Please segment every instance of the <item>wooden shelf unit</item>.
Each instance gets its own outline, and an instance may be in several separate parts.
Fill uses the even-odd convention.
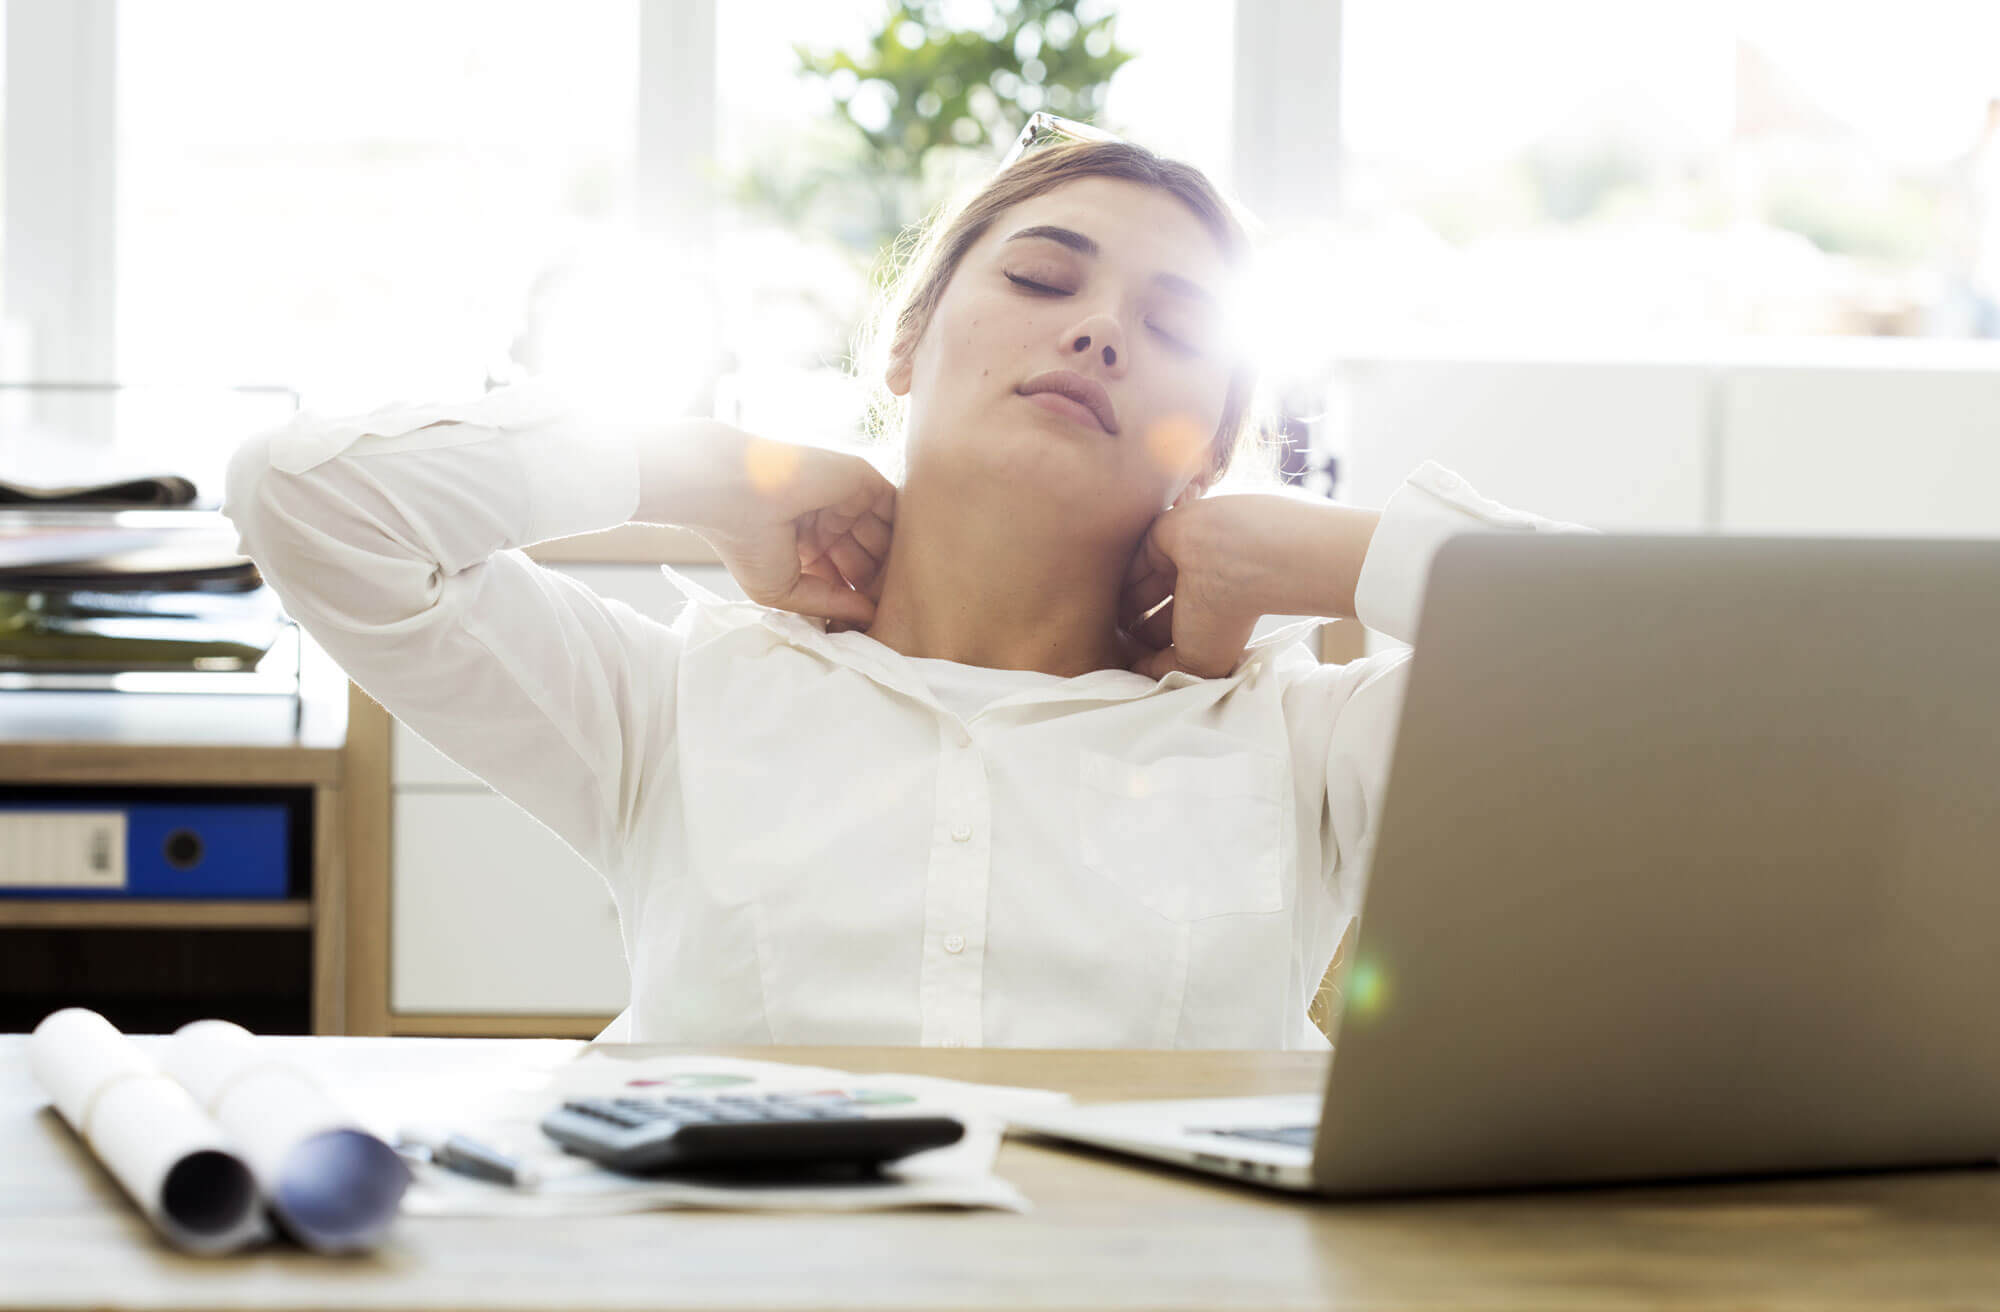
[[[304,932],[311,936],[310,1030],[321,1035],[346,1033],[347,945],[346,818],[345,814],[347,682],[330,658],[306,641],[302,714],[297,730],[261,724],[223,741],[187,741],[184,715],[155,716],[164,704],[159,694],[17,692],[7,696],[64,698],[75,714],[27,717],[45,737],[0,740],[0,785],[137,787],[294,788],[309,792],[312,826],[309,897],[267,900],[133,900],[48,897],[0,899],[0,929],[262,930]]]
[[[313,925],[313,906],[309,899],[237,900],[232,901],[8,898],[0,900],[0,928],[136,928],[305,929]]]

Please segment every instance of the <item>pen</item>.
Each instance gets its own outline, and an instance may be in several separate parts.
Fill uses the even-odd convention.
[[[531,1190],[539,1183],[539,1176],[534,1168],[503,1152],[456,1132],[437,1133],[429,1131],[405,1129],[399,1136],[398,1151],[421,1150],[433,1165],[469,1177]]]

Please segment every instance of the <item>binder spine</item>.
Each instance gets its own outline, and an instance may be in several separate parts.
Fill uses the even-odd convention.
[[[0,801],[0,896],[161,899],[282,899],[289,894],[293,818],[287,806],[274,802],[200,804]]]

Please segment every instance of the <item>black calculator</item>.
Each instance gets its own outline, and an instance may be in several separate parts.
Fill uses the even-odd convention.
[[[768,1175],[790,1171],[874,1173],[885,1163],[924,1150],[950,1145],[962,1139],[965,1127],[956,1118],[930,1114],[870,1115],[851,1096],[838,1092],[592,1098],[569,1099],[542,1119],[540,1128],[567,1151],[629,1174],[679,1173]]]

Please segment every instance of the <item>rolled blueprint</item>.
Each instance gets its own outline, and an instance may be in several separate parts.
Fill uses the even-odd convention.
[[[50,1013],[34,1030],[29,1046],[32,1073],[57,1110],[162,1235],[177,1248],[202,1256],[232,1251],[269,1236],[250,1169],[184,1088],[154,1065],[140,1049],[99,1014],[81,1007]]]
[[[242,1027],[224,1020],[200,1020],[181,1027],[167,1043],[165,1067],[223,1129],[248,1165],[271,1210],[285,1230],[308,1247],[324,1252],[352,1251],[374,1246],[392,1222],[411,1179],[408,1167],[390,1146],[358,1126],[307,1073],[280,1057]]]
[[[302,1245],[320,1252],[347,1252],[373,1246],[394,1219],[411,1174],[394,1149],[363,1129],[303,1070],[274,1054],[239,1024],[225,1020],[196,1020],[177,1029],[166,1045],[166,1069],[210,1115],[242,1155],[279,1224]]]

